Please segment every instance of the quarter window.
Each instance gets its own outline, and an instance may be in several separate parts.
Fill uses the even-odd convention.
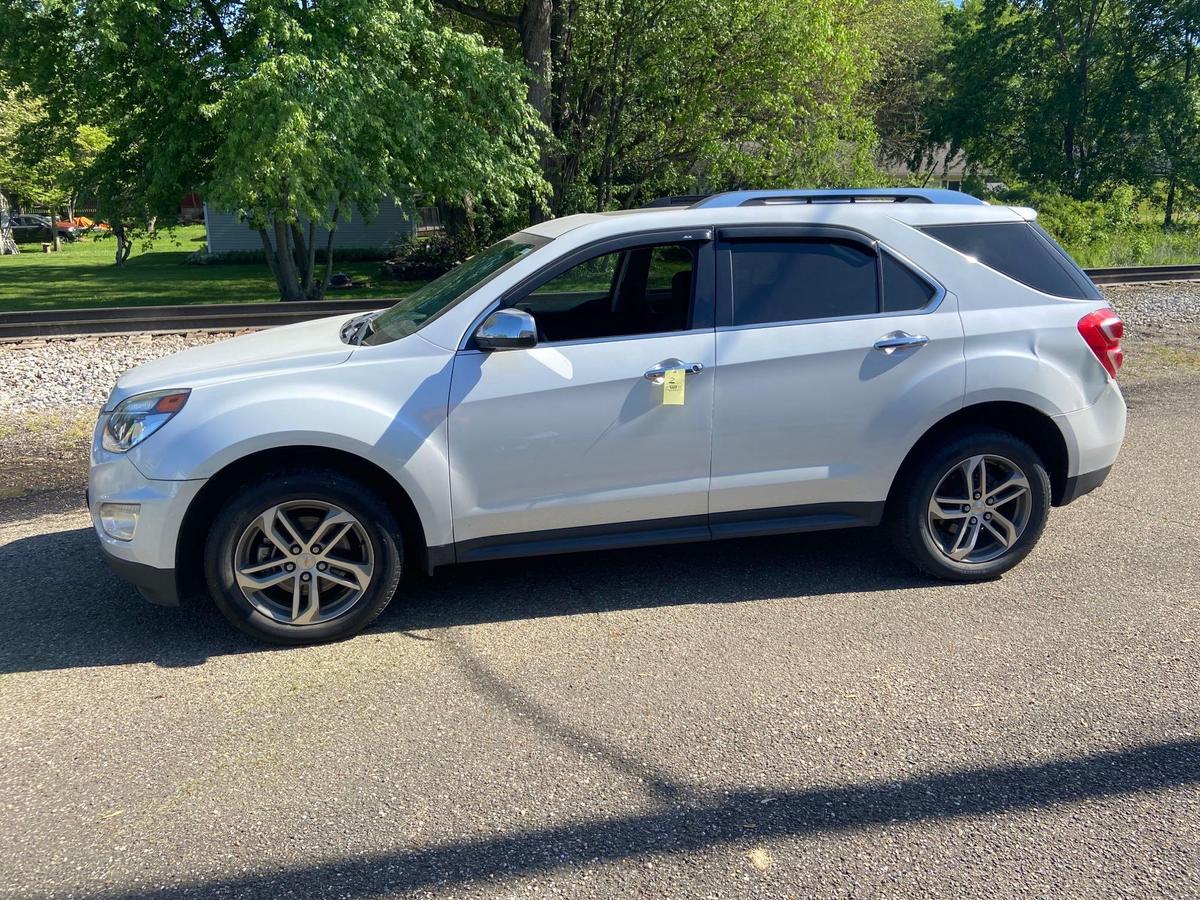
[[[877,313],[881,308],[876,254],[860,244],[848,241],[813,239],[756,239],[731,241],[733,305],[734,325],[744,325],[839,317]]]
[[[928,226],[922,229],[928,235],[989,267],[1041,292],[1070,299],[1100,299],[1099,292],[1079,267],[1044,231],[1024,222],[988,223]]]
[[[883,281],[883,310],[889,312],[922,309],[934,298],[936,292],[933,286],[887,252],[881,253]]]

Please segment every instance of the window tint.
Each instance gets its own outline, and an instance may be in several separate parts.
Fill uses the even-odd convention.
[[[1022,283],[1045,293],[1071,299],[1096,299],[1097,293],[1081,269],[1049,240],[1043,237],[1029,223],[987,223],[976,224],[928,226],[923,231],[941,242]]]
[[[897,311],[921,309],[928,304],[936,292],[934,287],[887,252],[882,254],[883,290],[883,311]]]
[[[691,244],[670,244],[637,247],[598,256],[582,262],[538,286],[513,305],[531,313],[537,322],[540,341],[555,342],[687,330],[691,317],[693,278],[697,247]]]
[[[733,321],[735,325],[756,324],[837,317],[876,313],[880,308],[875,254],[863,247],[850,242],[801,239],[736,240],[731,244],[733,303]]]

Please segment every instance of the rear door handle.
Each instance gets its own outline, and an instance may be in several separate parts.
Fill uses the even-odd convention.
[[[686,375],[695,375],[704,369],[703,364],[698,362],[686,363],[676,358],[672,358],[661,362],[644,372],[643,377],[647,380],[657,383],[665,378],[666,372],[676,369],[682,369]]]
[[[917,349],[929,343],[929,338],[924,335],[915,335],[900,331],[895,331],[883,336],[874,343],[874,349],[881,351],[889,355],[899,350]]]

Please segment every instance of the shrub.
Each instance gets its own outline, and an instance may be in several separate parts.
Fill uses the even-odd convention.
[[[454,267],[476,251],[473,243],[464,231],[456,235],[441,233],[426,238],[414,239],[402,247],[395,257],[384,262],[383,266],[386,273],[401,280],[429,280],[437,277]]]
[[[1200,234],[1194,226],[1178,226],[1168,233],[1161,229],[1161,211],[1148,200],[1142,200],[1131,185],[1117,185],[1104,200],[1077,200],[1054,191],[1025,186],[996,193],[996,200],[1007,204],[1033,207],[1038,213],[1038,221],[1083,267],[1094,267],[1200,262]]]

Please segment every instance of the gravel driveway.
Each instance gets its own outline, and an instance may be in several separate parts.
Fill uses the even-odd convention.
[[[1020,568],[994,583],[960,587],[924,581],[896,562],[870,530],[461,566],[413,584],[368,633],[339,645],[274,651],[245,641],[210,612],[151,608],[104,570],[74,487],[0,500],[0,838],[0,895],[15,897],[468,897],[1125,896],[1200,897],[1200,587],[1199,368],[1194,363],[1195,332],[1167,324],[1176,342],[1145,344],[1129,365],[1130,428],[1125,450],[1104,488],[1053,514],[1042,544]]]

